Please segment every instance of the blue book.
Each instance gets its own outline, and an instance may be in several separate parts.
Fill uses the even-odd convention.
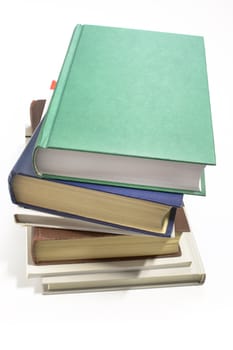
[[[33,152],[42,121],[34,133],[12,170],[9,176],[9,189],[12,202],[26,208],[42,211],[62,216],[80,219],[129,230],[132,233],[141,233],[159,236],[169,237],[173,230],[176,208],[183,206],[183,194],[136,189],[125,187],[121,187],[55,179],[42,179],[35,173],[32,162]]]

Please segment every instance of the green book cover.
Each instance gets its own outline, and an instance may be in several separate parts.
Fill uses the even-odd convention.
[[[37,141],[37,147],[49,149],[70,150],[144,158],[201,164],[215,164],[215,155],[208,84],[204,44],[203,38],[198,36],[176,34],[130,29],[85,25],[78,25],[74,31],[44,123]]]

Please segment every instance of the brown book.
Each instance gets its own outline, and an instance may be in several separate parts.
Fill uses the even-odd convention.
[[[106,259],[131,258],[150,256],[178,256],[180,253],[179,242],[182,232],[189,232],[190,230],[184,210],[181,207],[177,212],[175,223],[176,232],[175,237],[169,238],[155,237],[140,235],[131,235],[113,234],[81,231],[42,227],[32,227],[32,246],[31,248],[33,261],[37,264],[54,263],[69,263],[86,260]]]
[[[188,232],[192,231],[190,229],[189,223],[185,212],[184,206],[183,208],[177,208],[176,212],[175,223],[175,232],[179,232],[180,233],[184,232]]]
[[[33,100],[30,105],[30,119],[32,134],[38,125],[41,119],[46,101],[45,99],[40,99],[38,100]]]

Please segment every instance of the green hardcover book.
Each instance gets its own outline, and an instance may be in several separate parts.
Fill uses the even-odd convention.
[[[201,186],[205,165],[215,165],[215,154],[203,37],[138,30],[86,25],[78,25],[75,29],[61,69],[57,84],[48,108],[45,121],[39,135],[34,153],[34,167],[38,174],[45,177],[60,178],[125,186],[195,193],[203,191]]]

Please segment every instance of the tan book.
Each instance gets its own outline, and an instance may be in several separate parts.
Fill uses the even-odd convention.
[[[70,230],[59,228],[31,227],[32,257],[34,262],[38,264],[45,263],[58,263],[71,262],[84,259],[101,259],[124,258],[146,256],[160,256],[174,254],[179,254],[179,242],[182,232],[188,232],[190,229],[183,207],[177,210],[175,222],[175,236],[171,238],[154,237],[143,235],[134,235],[116,234],[75,230]]]
[[[107,259],[129,257],[149,256],[160,255],[179,254],[179,239],[181,234],[177,233],[174,238],[168,238],[152,237],[140,235],[122,235],[103,233],[99,233],[80,231],[71,231],[60,229],[44,228],[34,227],[32,230],[32,256],[35,263],[48,263],[71,262],[86,259]]]

